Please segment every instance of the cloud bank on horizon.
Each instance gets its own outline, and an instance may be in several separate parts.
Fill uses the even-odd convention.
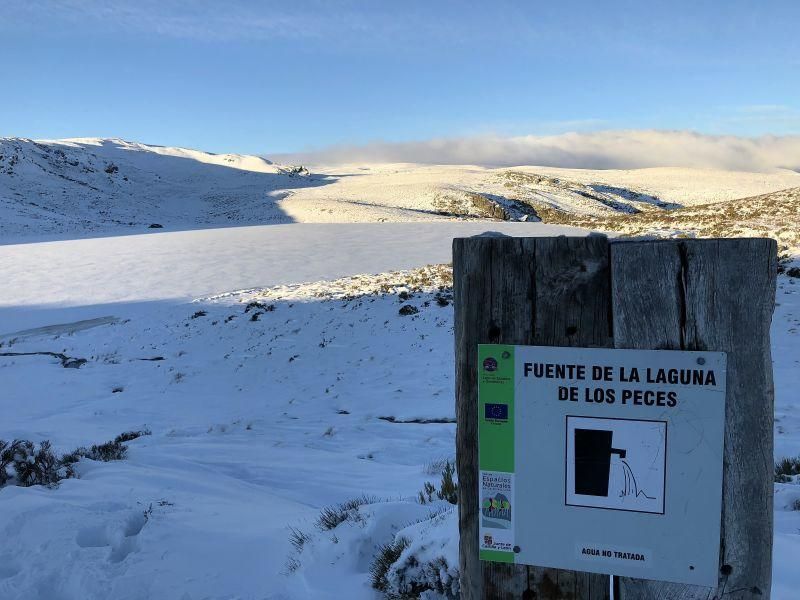
[[[653,167],[680,167],[713,168],[746,171],[770,171],[783,168],[800,172],[800,135],[747,137],[728,135],[710,135],[688,131],[621,130],[615,131],[577,132],[543,136],[513,136],[485,135],[400,142],[377,142],[361,145],[340,145],[306,152],[274,155],[269,157],[282,162],[301,162],[310,164],[383,163],[470,164],[494,167],[529,165],[571,168],[604,169],[627,169]]]

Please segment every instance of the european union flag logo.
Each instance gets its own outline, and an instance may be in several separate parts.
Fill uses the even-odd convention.
[[[499,404],[487,403],[485,406],[485,418],[488,420],[508,420],[508,404]]]

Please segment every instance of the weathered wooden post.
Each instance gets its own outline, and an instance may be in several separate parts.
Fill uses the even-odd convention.
[[[774,401],[769,328],[774,307],[777,266],[777,245],[773,239],[726,239],[671,242],[661,241],[611,244],[614,339],[617,348],[654,348],[684,350],[714,350],[728,353],[725,423],[720,564],[718,590],[677,584],[622,578],[619,585],[621,599],[648,599],[766,598],[770,597],[773,524],[773,445]]]
[[[453,251],[455,307],[457,446],[457,466],[460,484],[460,557],[462,596],[468,600],[480,598],[518,599],[529,589],[538,594],[530,598],[567,598],[604,599],[609,597],[609,578],[602,575],[480,561],[478,549],[478,459],[477,436],[478,419],[477,372],[478,343],[535,345],[612,347],[610,291],[609,242],[603,235],[582,238],[515,238],[481,237],[454,239]]]
[[[619,595],[624,598],[769,598],[772,530],[772,395],[769,327],[774,300],[776,246],[773,240],[711,240],[610,242],[603,236],[580,238],[527,238],[481,237],[454,240],[453,253],[456,319],[457,464],[460,482],[460,552],[461,586],[463,598],[608,599],[610,573],[617,573],[615,567],[589,561],[587,571],[514,564],[513,554],[479,550],[478,344],[524,346],[704,351],[704,356],[685,355],[679,360],[714,363],[723,380],[698,393],[685,384],[675,408],[663,422],[663,484],[658,502],[636,487],[635,498],[662,506],[653,510],[579,508],[601,514],[611,522],[645,527],[662,516],[676,518],[676,493],[667,491],[666,481],[681,482],[667,462],[667,421],[686,408],[703,407],[703,398],[713,397],[724,425],[724,467],[720,457],[717,478],[722,478],[719,577],[717,589],[626,577],[619,580]],[[619,410],[671,412],[666,408],[644,409],[640,398],[660,394],[658,407],[665,407],[669,384],[651,382],[652,392],[636,391],[625,409],[604,391],[615,386],[617,394],[630,392],[620,382],[606,380],[601,395],[614,421],[628,421]],[[625,361],[677,361],[663,353],[627,353]],[[562,472],[569,454],[581,451],[562,442],[558,458]],[[556,350],[522,348],[519,353],[559,355]],[[615,351],[583,351],[576,354],[581,360]],[[516,486],[535,497],[536,488],[518,481]],[[686,573],[675,581],[698,581],[698,573]],[[498,369],[492,357],[483,362],[484,371]],[[580,407],[575,386],[574,404],[556,401],[555,405]],[[545,526],[540,535],[564,541]],[[568,499],[571,489],[564,491],[564,505],[583,506]],[[568,487],[566,479],[577,475],[560,475],[562,490]],[[638,423],[659,424],[663,421],[633,419]],[[721,455],[722,423],[718,423],[719,450]],[[516,448],[536,448],[536,440]],[[684,444],[679,431],[670,439]],[[645,540],[641,546],[649,548],[658,542]],[[714,456],[713,441],[704,457]],[[649,572],[621,569],[624,574]],[[505,414],[492,423],[503,425]],[[625,450],[610,449],[624,458]],[[519,465],[529,457],[515,457]],[[493,404],[501,412],[510,408]],[[564,564],[583,564],[568,559]],[[576,540],[583,543],[603,540]]]

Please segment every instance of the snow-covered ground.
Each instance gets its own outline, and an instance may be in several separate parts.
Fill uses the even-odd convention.
[[[2,347],[0,351],[26,352],[53,349],[90,361],[79,369],[66,369],[50,357],[33,355],[0,358],[4,438],[50,439],[60,452],[108,440],[125,431],[149,428],[153,434],[131,442],[128,460],[106,463],[80,462],[80,478],[63,481],[58,489],[7,487],[0,492],[0,527],[4,541],[0,562],[0,597],[26,599],[367,598],[372,596],[365,574],[377,543],[389,542],[393,533],[433,511],[414,500],[424,482],[438,477],[430,462],[453,457],[453,423],[393,423],[382,418],[452,420],[452,306],[424,305],[434,294],[420,294],[410,301],[421,309],[417,316],[400,317],[397,293],[340,300],[315,295],[330,288],[324,285],[308,290],[289,289],[270,294],[247,293],[160,307],[138,317],[70,334],[25,337]],[[328,534],[341,536],[341,545],[321,542],[298,557],[301,566],[288,575],[290,525],[314,533],[313,522],[323,507],[367,493],[393,503],[363,510],[383,512],[375,530],[345,525]],[[251,299],[275,308],[244,310]]]
[[[447,268],[412,273],[399,273],[213,295],[185,301],[189,288],[163,288],[170,296],[122,319],[4,337],[0,353],[55,352],[89,361],[79,369],[64,369],[57,358],[35,354],[0,357],[2,438],[50,439],[60,453],[108,440],[125,431],[147,429],[153,433],[129,443],[129,458],[115,463],[79,462],[80,478],[63,481],[57,489],[6,487],[0,493],[0,525],[8,550],[0,556],[0,597],[25,599],[266,598],[372,598],[368,570],[377,545],[390,542],[399,533],[429,545],[413,550],[456,561],[456,516],[448,504],[419,505],[414,497],[426,481],[437,482],[442,462],[454,456],[452,305],[437,302],[436,292],[449,284]],[[799,385],[800,285],[781,275],[773,333],[776,387],[776,457],[800,454],[800,416],[795,392]],[[792,598],[800,581],[792,558],[800,554],[800,513],[790,507],[800,495],[797,484],[776,484],[775,598]],[[386,501],[359,507],[334,531],[321,530],[314,524],[321,508],[366,494]],[[291,526],[308,536],[300,553],[290,545]],[[292,273],[306,274],[299,254],[283,263]],[[116,293],[134,297],[143,292],[132,283],[118,284]],[[410,304],[420,310],[416,315],[400,316],[399,307]],[[44,300],[45,286],[19,303]],[[53,298],[68,298],[66,289],[49,288]],[[447,250],[427,244],[432,259]],[[423,287],[404,301],[399,293]],[[380,247],[380,236],[373,237],[372,251]],[[233,271],[231,258],[221,259]]]
[[[533,222],[462,220],[455,212],[492,210],[492,202],[512,213],[511,195],[572,214],[636,232],[634,208],[649,228],[668,228],[674,203],[690,207],[677,214],[681,230],[716,231],[715,213],[729,219],[747,218],[751,231],[789,231],[796,221],[795,192],[751,200],[751,196],[800,185],[797,173],[746,174],[668,169],[593,172],[534,168],[422,167],[405,165],[327,168],[308,174],[252,157],[223,156],[109,140],[45,143],[2,140],[0,183],[0,439],[50,440],[58,453],[105,442],[126,431],[151,432],[129,442],[124,461],[77,463],[78,478],[65,479],[57,488],[5,486],[0,491],[0,600],[67,600],[376,598],[368,570],[380,546],[404,539],[385,578],[397,590],[408,576],[451,586],[457,554],[457,525],[452,505],[439,499],[422,505],[416,498],[426,482],[438,483],[445,464],[454,457],[453,346],[449,269],[443,267],[394,272],[449,261],[452,238],[493,230],[512,235],[581,234],[576,230]],[[772,331],[776,394],[775,458],[800,456],[800,279],[780,275]],[[800,484],[776,483],[774,599],[795,599],[800,583],[795,557],[800,556]],[[370,498],[334,512],[343,520],[334,529],[317,523],[321,509],[366,495]],[[768,220],[773,198],[780,199],[783,212]],[[21,145],[10,176],[7,171],[13,144]],[[787,234],[781,243],[791,253],[797,239]],[[706,203],[731,201],[728,214]],[[415,223],[341,223],[382,219]],[[86,359],[80,368],[63,368],[71,359]],[[164,229],[146,229],[150,221],[163,222]]]
[[[320,166],[309,170],[296,166],[275,164],[255,156],[212,154],[195,150],[161,147],[116,139],[32,140],[0,137],[0,244],[20,242],[159,231],[298,222],[342,222],[433,221],[483,218],[550,221],[550,214],[608,218],[627,214],[661,212],[675,207],[731,200],[800,186],[800,173],[783,169],[764,174],[702,169],[670,168],[600,171],[535,167],[492,169],[474,166],[433,166],[406,164]]]
[[[373,273],[450,261],[452,238],[494,231],[515,236],[580,234],[581,230],[538,223],[452,222],[430,223],[303,224],[225,228],[22,244],[0,245],[0,276],[5,283],[0,299],[0,335],[53,324],[107,316],[124,317],[153,305],[171,301],[188,301],[198,296],[238,289],[311,281],[361,273]]]
[[[107,463],[79,462],[79,478],[63,481],[57,489],[8,486],[0,490],[0,530],[14,551],[0,554],[0,598],[80,600],[106,598],[371,598],[367,570],[377,547],[405,526],[440,530],[441,549],[452,561],[454,514],[449,503],[418,504],[416,496],[426,481],[439,482],[442,460],[453,459],[452,305],[436,296],[439,285],[448,285],[449,270],[364,277],[298,286],[292,282],[448,261],[452,237],[499,230],[516,235],[576,233],[568,229],[533,223],[431,223],[409,224],[299,225],[181,232],[3,246],[0,251],[7,291],[0,307],[0,414],[4,415],[0,437],[51,441],[58,453],[107,441],[126,431],[148,429],[153,433],[130,442],[127,460]],[[313,523],[322,508],[365,494],[392,502],[367,505],[333,532],[319,532]],[[299,556],[289,543],[292,526],[316,537]],[[88,361],[78,369],[63,368],[60,359],[37,352],[53,352]],[[268,291],[213,292],[283,283]],[[425,288],[403,304],[398,294],[416,286]],[[407,302],[420,309],[417,315],[401,316],[398,309]],[[264,306],[247,309],[252,300]]]
[[[771,331],[775,392],[775,459],[779,460],[786,457],[800,457],[800,374],[800,279],[780,275],[778,279],[776,304]],[[775,483],[775,531],[773,551],[773,597],[777,600],[790,600],[797,597],[800,589],[800,571],[797,567],[797,560],[800,555],[800,505],[793,504],[800,499],[800,486],[797,479],[794,483]]]

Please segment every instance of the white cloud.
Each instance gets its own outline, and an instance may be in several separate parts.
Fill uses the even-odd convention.
[[[624,130],[574,133],[546,136],[523,136],[507,137],[491,135],[406,142],[376,142],[363,145],[337,146],[309,152],[272,156],[278,160],[322,164],[405,162],[429,164],[473,164],[491,166],[529,165],[603,169],[608,168],[618,169],[669,166],[712,168],[749,171],[768,171],[778,168],[787,168],[800,171],[800,136],[775,136],[745,137],[726,135],[708,135],[687,131]]]

